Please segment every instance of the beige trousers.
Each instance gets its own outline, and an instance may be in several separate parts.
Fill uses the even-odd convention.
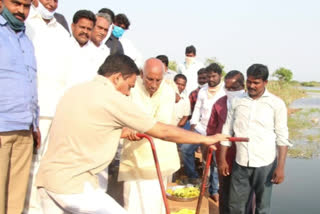
[[[28,181],[30,169],[33,150],[33,139],[31,131],[13,131],[11,132],[0,132],[0,138],[1,142],[0,147],[0,214],[21,214],[23,210],[25,198],[27,190]]]

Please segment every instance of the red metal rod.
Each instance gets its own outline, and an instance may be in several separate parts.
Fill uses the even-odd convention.
[[[202,183],[200,193],[197,204],[196,210],[196,214],[200,214],[200,210],[202,202],[203,197],[206,189],[207,179],[207,177],[211,163],[212,159],[213,149],[212,147],[209,147],[206,159],[206,164],[205,169],[203,173]]]
[[[237,137],[229,137],[228,140],[234,142],[249,142],[249,138]]]
[[[160,169],[160,167],[157,155],[155,146],[152,138],[149,136],[145,134],[137,133],[137,136],[141,138],[146,138],[150,143],[152,150],[155,163],[156,168],[159,181],[161,190],[164,203],[166,211],[166,214],[170,214],[170,211],[166,195],[166,191],[164,185],[161,172]]]

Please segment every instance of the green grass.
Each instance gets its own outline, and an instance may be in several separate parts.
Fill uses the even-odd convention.
[[[269,91],[282,99],[283,99],[287,106],[288,106],[295,100],[306,96],[306,91],[300,88],[299,87],[298,85],[285,82],[277,81],[269,81],[267,87]]]
[[[314,93],[320,93],[320,90],[307,90],[307,92]]]
[[[319,155],[320,151],[320,130],[319,125],[312,122],[312,118],[320,116],[320,109],[314,108],[310,109],[305,109],[298,111],[288,117],[288,125],[289,129],[290,139],[296,142],[298,142],[291,147],[293,148],[289,148],[288,155],[294,158],[305,158],[307,159]],[[306,132],[312,129],[312,132]],[[298,143],[300,142],[304,142],[304,144]]]

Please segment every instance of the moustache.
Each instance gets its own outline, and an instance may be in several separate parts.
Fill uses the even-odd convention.
[[[83,36],[84,34],[88,39],[89,37],[90,36],[86,33],[80,33],[79,36]]]
[[[256,91],[256,90],[252,88],[248,88],[248,90],[252,91]]]
[[[22,13],[15,13],[13,14],[16,18],[17,16],[24,20],[26,19],[25,15]]]

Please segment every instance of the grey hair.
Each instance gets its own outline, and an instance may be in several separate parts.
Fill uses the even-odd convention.
[[[98,13],[97,12],[96,17],[101,17],[107,20],[110,25],[112,24],[112,20],[110,15],[106,13]]]

